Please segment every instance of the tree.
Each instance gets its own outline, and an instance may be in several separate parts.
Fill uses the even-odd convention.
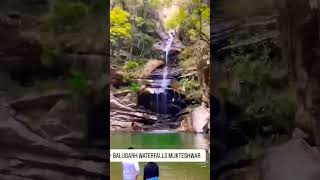
[[[123,10],[121,7],[117,6],[118,7],[113,8],[110,13],[110,26],[111,24],[110,31],[110,42],[112,47],[116,47],[118,51],[117,55],[117,59],[119,59],[120,55],[120,50],[123,44],[126,44],[122,41],[131,40],[131,25],[129,21],[129,17],[130,17],[129,13]]]
[[[178,12],[171,17],[170,17],[166,23],[166,27],[167,29],[171,29],[180,28],[186,32],[189,38],[190,39],[194,39],[194,40],[198,39],[203,40],[207,43],[209,43],[209,39],[210,19],[210,10],[207,4],[206,3],[202,3],[201,0],[192,0],[191,2],[185,3],[181,5],[182,7],[177,11]]]

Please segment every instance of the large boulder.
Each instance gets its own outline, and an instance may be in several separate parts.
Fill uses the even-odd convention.
[[[192,122],[192,127],[193,131],[198,133],[202,133],[206,132],[209,128],[210,114],[209,110],[203,105],[199,107],[198,107],[193,110],[191,114]]]
[[[176,130],[183,131],[199,133],[206,133],[209,131],[210,127],[210,113],[208,109],[203,105],[200,106],[192,110],[192,112],[186,116],[185,117],[185,118],[181,123],[180,127]]]

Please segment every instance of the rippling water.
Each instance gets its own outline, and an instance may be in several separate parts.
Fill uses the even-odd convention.
[[[155,131],[153,132],[144,133],[138,132],[115,132],[111,133],[111,148],[116,149],[126,149],[130,146],[132,146],[136,149],[192,149],[196,148],[201,149],[209,149],[209,136],[201,134],[181,133],[182,132],[177,133],[172,131]],[[160,180],[205,180],[210,179],[210,172],[209,154],[206,163],[158,163],[160,167]],[[122,170],[121,163],[111,163],[110,172],[111,180],[122,180]],[[140,173],[139,180],[141,180],[143,175],[143,168],[145,163],[140,163]]]

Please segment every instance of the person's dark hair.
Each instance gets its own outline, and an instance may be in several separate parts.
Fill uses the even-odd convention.
[[[134,148],[130,146],[128,149],[134,149]]]
[[[159,167],[157,163],[153,162],[151,162],[147,163],[144,167],[144,175],[143,180],[144,180],[154,177],[159,177]]]

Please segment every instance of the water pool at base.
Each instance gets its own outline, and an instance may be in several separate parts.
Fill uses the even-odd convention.
[[[209,135],[188,133],[176,132],[155,131],[146,133],[140,132],[112,132],[110,135],[111,149],[127,149],[130,145],[136,149],[204,149],[209,149]],[[210,169],[209,156],[207,153],[207,163],[158,163],[160,168],[160,180],[210,180]],[[122,180],[122,168],[121,163],[111,163],[110,172],[110,176],[111,180]],[[142,180],[143,174],[143,168],[146,163],[139,163],[140,167],[140,171],[139,180]]]

